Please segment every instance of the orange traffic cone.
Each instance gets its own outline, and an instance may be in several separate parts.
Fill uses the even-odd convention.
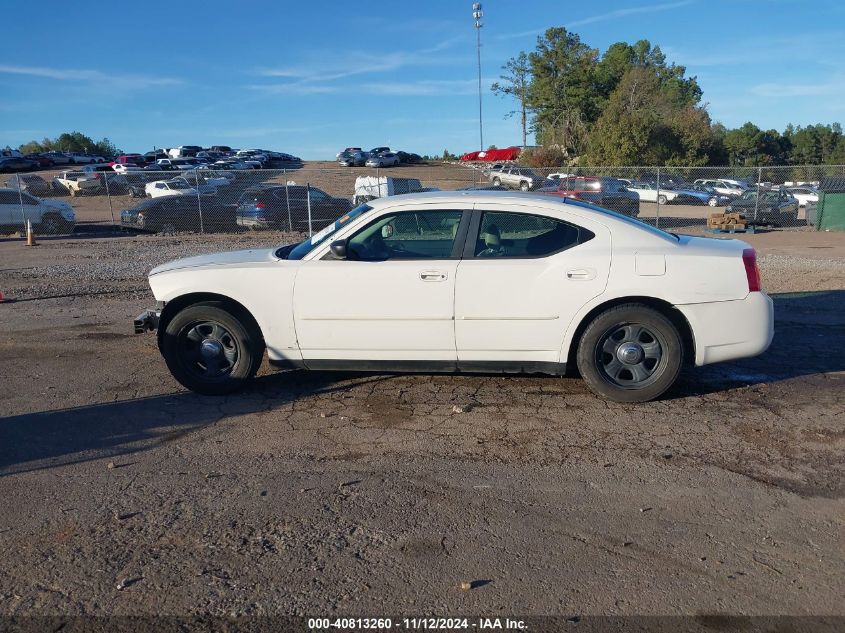
[[[26,229],[26,246],[33,246],[37,245],[34,234],[33,228],[30,220],[27,220]]]

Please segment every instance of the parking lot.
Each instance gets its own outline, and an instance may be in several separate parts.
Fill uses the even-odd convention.
[[[250,390],[224,398],[205,398],[183,391],[168,374],[151,335],[131,335],[131,319],[152,301],[143,274],[158,263],[184,255],[283,242],[293,237],[270,232],[224,236],[123,236],[105,232],[47,239],[30,249],[19,240],[0,240],[0,289],[10,301],[0,306],[2,364],[0,368],[0,547],[11,554],[0,559],[0,614],[140,615],[395,614],[587,615],[842,614],[845,472],[845,360],[845,247],[840,235],[805,231],[768,232],[746,237],[759,251],[764,285],[776,298],[776,336],[770,351],[758,358],[689,371],[666,398],[644,405],[618,405],[597,399],[578,378],[272,373],[264,366]]]

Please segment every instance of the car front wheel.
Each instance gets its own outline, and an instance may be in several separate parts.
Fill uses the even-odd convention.
[[[683,363],[683,342],[676,326],[661,312],[642,304],[623,304],[602,312],[588,325],[580,340],[577,351],[577,366],[588,387],[598,395],[611,401],[632,403],[649,401],[659,397],[676,382]]]
[[[520,187],[519,187],[521,191],[527,191],[531,188],[530,187],[529,183],[527,181],[523,181],[520,183]]]
[[[494,177],[492,181],[492,184],[495,186],[499,186],[501,185],[501,181],[498,177]]]
[[[161,352],[174,378],[191,391],[206,395],[224,395],[242,388],[256,373],[261,363],[264,348],[260,333],[251,318],[240,310],[221,302],[205,302],[192,305],[179,311],[167,324],[161,340]]]
[[[39,231],[45,234],[54,235],[70,233],[72,229],[72,224],[59,215],[48,214],[43,217],[39,226]]]
[[[657,200],[659,204],[663,205],[667,204],[668,198],[664,195],[659,195]]]

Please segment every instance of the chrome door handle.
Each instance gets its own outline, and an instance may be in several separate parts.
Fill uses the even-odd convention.
[[[567,271],[566,274],[567,278],[571,280],[591,280],[596,277],[596,273],[595,269],[589,268],[584,269],[572,269]]]
[[[447,273],[442,271],[430,270],[422,271],[419,274],[420,279],[424,281],[433,282],[445,281],[448,277]]]

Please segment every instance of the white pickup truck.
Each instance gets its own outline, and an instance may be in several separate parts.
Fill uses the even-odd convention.
[[[52,183],[54,189],[61,192],[66,192],[75,197],[82,193],[91,193],[98,191],[102,188],[102,181],[99,174],[95,173],[85,173],[78,171],[66,171],[53,178]]]

